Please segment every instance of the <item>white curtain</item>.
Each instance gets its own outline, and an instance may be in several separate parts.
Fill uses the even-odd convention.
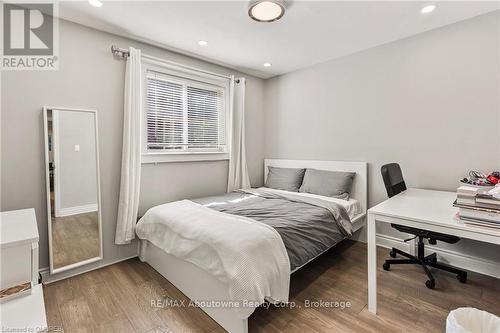
[[[122,150],[121,180],[120,187],[119,202],[115,242],[117,244],[128,244],[135,236],[135,228],[138,210],[140,186],[141,148],[141,117],[142,99],[141,76],[141,50],[130,48],[130,54],[127,60],[126,67],[124,99],[123,145]]]
[[[231,89],[232,125],[231,148],[229,166],[228,182],[227,191],[229,192],[237,189],[246,188],[250,188],[250,183],[246,159],[245,140],[245,87],[246,83],[245,78],[231,78]]]

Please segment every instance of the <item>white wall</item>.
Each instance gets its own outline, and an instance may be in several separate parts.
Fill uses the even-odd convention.
[[[119,246],[114,244],[119,189],[123,117],[123,89],[125,61],[113,57],[110,52],[110,45],[115,44],[121,47],[133,46],[150,55],[224,74],[238,74],[233,70],[171,52],[65,21],[60,21],[60,67],[58,71],[15,71],[1,72],[1,211],[35,207],[40,237],[40,268],[48,267],[48,251],[42,111],[42,106],[52,106],[94,109],[98,110],[101,177],[104,259],[101,263],[92,264],[74,271],[78,271],[137,255],[137,243]],[[153,204],[182,198],[221,193],[225,192],[227,177],[227,162],[196,162],[147,165],[143,168],[141,206],[143,211]],[[263,80],[246,75],[247,79],[247,90],[246,94],[248,155],[250,173],[252,184],[262,184],[263,138]]]
[[[94,205],[97,207],[97,191],[98,187],[97,180],[96,135],[94,113],[73,111],[64,111],[52,110],[52,116],[53,122],[54,148],[59,151],[57,153],[58,159],[54,171],[58,176],[56,180],[56,201],[59,200],[59,209],[77,208],[83,206]],[[79,145],[79,151],[75,151],[75,145]]]
[[[459,180],[471,169],[488,171],[500,169],[500,87],[499,14],[496,12],[465,21],[291,73],[268,80],[265,87],[266,126],[265,157],[272,158],[342,160],[359,160],[369,162],[369,201],[371,206],[387,199],[380,173],[380,166],[388,162],[400,162],[408,186],[455,191]],[[499,247],[462,240],[454,246],[445,246],[449,249],[481,258],[500,267]],[[389,229],[379,230],[380,233],[401,236]]]

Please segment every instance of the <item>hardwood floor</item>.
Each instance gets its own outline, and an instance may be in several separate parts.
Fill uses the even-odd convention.
[[[453,275],[443,272],[436,272],[437,284],[435,291],[425,288],[425,275],[416,265],[393,267],[389,273],[381,269],[382,260],[388,257],[388,249],[378,249],[379,269],[378,275],[379,291],[379,313],[376,317],[367,311],[367,274],[366,245],[358,242],[345,241],[340,244],[301,270],[292,275],[291,286],[291,301],[295,302],[296,308],[259,308],[250,318],[248,332],[444,332],[446,318],[450,310],[462,306],[473,306],[500,316],[500,280],[470,272],[468,284],[460,284]],[[162,299],[183,300],[187,298],[152,268],[136,259],[132,259],[65,280],[43,286],[49,326],[61,327],[68,332],[225,332],[222,328],[202,311],[195,308],[157,308],[151,306],[151,300]],[[306,307],[308,301],[322,301],[350,302],[351,306],[346,308]]]
[[[100,244],[98,220],[98,212],[85,213],[62,217],[52,217],[52,248],[53,252],[54,268],[58,268],[62,267],[85,260],[98,257],[100,253]]]

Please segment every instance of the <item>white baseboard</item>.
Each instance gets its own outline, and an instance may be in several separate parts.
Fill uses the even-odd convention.
[[[105,263],[100,263],[99,265],[90,267],[80,270],[76,269],[58,273],[50,276],[50,271],[49,267],[45,267],[38,270],[42,277],[42,284],[48,284],[78,275],[102,268],[111,265],[115,264],[122,261],[137,257],[137,253],[133,255],[125,258],[121,258],[116,260]]]
[[[438,248],[434,246],[426,244],[426,253],[436,252],[438,256],[438,260],[448,264],[454,266],[470,271],[472,271],[497,278],[500,278],[500,264],[497,262],[490,261],[479,257],[471,256],[455,251],[447,249]]]
[[[478,257],[466,255],[462,253],[426,244],[426,255],[435,252],[438,256],[438,260],[453,266],[497,278],[500,278],[500,266],[498,263]],[[405,242],[399,238],[381,234],[377,234],[376,237],[377,245],[382,247],[389,248],[395,247],[403,251],[413,254],[415,253],[415,241]]]
[[[62,217],[91,212],[94,212],[98,210],[98,205],[96,204],[89,204],[87,205],[77,206],[71,207],[61,208],[57,211],[56,212],[56,217]]]

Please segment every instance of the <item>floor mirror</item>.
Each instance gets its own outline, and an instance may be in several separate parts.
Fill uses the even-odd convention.
[[[45,148],[48,226],[50,273],[54,274],[97,261],[101,260],[103,255],[102,250],[101,196],[100,185],[97,112],[93,110],[48,107],[44,107],[43,112]]]

